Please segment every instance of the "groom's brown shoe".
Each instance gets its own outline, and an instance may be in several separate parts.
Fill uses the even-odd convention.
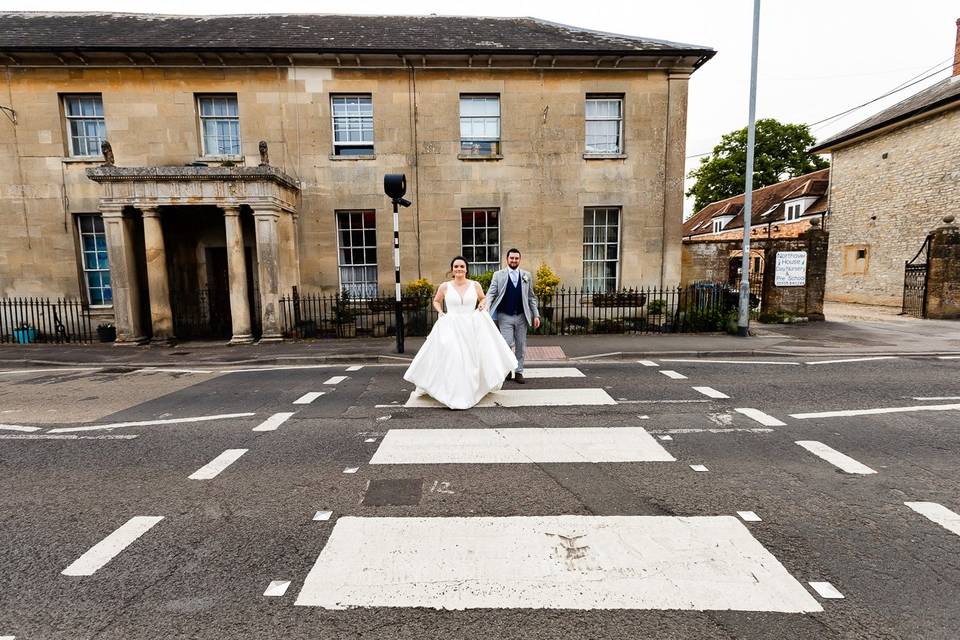
[[[505,378],[505,382],[509,382],[512,378],[512,372],[511,372],[507,374]]]
[[[514,381],[519,384],[525,384],[525,380],[523,374],[519,373],[514,374]]]

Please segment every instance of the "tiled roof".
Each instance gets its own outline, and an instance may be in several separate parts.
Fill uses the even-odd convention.
[[[960,76],[951,76],[857,124],[813,147],[810,152],[820,152],[827,151],[836,146],[897,122],[946,105],[960,106]]]
[[[752,224],[764,224],[783,220],[785,208],[783,203],[787,200],[804,197],[819,197],[805,210],[804,215],[826,212],[829,169],[822,169],[755,190],[753,192],[751,219]],[[744,194],[710,203],[685,221],[683,225],[683,237],[712,233],[712,225],[703,223],[721,215],[737,214],[724,227],[724,231],[743,227],[743,214]]]
[[[17,12],[0,14],[0,51],[54,51],[58,50],[109,51],[181,51],[185,50],[323,52],[460,52],[552,54],[568,53],[636,55],[699,55],[707,59],[716,53],[712,48],[647,38],[605,33],[529,18],[429,16],[376,16],[313,14],[284,14],[190,16],[142,14]]]

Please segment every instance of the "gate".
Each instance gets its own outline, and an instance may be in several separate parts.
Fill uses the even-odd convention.
[[[909,315],[919,318],[926,318],[926,299],[928,267],[928,253],[930,242],[930,236],[928,236],[915,256],[910,260],[905,262],[902,309],[900,315]]]

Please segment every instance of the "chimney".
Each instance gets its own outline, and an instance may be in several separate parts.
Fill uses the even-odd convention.
[[[955,46],[955,52],[953,68],[952,75],[955,76],[960,75],[960,18],[956,22],[957,28],[957,32]]]

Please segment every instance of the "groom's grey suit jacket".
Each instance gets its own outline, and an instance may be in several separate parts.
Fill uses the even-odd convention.
[[[532,288],[532,278],[528,271],[519,269],[519,281],[524,314],[528,325],[533,325],[533,318],[539,318],[538,302]],[[491,315],[496,320],[497,307],[503,299],[506,292],[509,279],[509,269],[505,268],[494,272],[490,285],[486,294],[491,300],[489,307]]]

